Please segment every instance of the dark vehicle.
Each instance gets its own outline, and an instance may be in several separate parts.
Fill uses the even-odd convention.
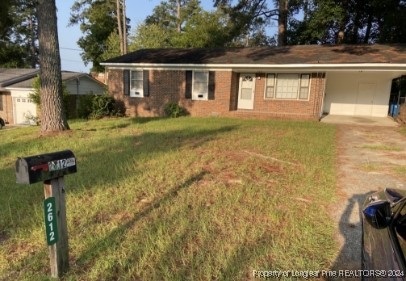
[[[405,274],[406,274],[405,258],[406,252],[406,190],[392,189],[388,188],[383,191],[375,193],[368,197],[364,204],[362,213],[362,225],[363,229],[362,240],[362,276],[364,280],[406,280]]]
[[[0,128],[1,130],[3,126],[4,127],[5,126],[5,122],[1,117],[0,119]]]

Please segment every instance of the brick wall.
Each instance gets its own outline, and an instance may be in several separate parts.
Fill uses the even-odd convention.
[[[231,91],[235,89],[232,85],[233,78],[235,81],[235,74],[228,71],[219,71],[215,73],[215,100],[197,101],[185,98],[185,79],[186,75],[185,71],[165,71],[153,70],[149,71],[149,89],[150,97],[136,98],[125,96],[123,86],[123,70],[110,70],[108,86],[109,92],[116,100],[123,103],[126,109],[126,115],[133,116],[160,116],[164,115],[164,105],[170,102],[175,102],[186,108],[189,113],[194,116],[225,115],[230,109]]]
[[[233,116],[262,118],[273,117],[301,119],[318,119],[320,115],[325,85],[325,73],[315,73],[311,74],[310,89],[309,100],[291,100],[269,99],[264,98],[265,91],[266,75],[265,73],[260,73],[256,75],[254,102],[254,110],[239,110],[231,113]]]
[[[215,116],[248,117],[263,118],[276,117],[302,119],[319,119],[324,90],[325,74],[312,74],[311,79],[309,100],[304,101],[292,100],[264,100],[265,73],[257,74],[255,89],[254,104],[254,110],[238,110],[238,85],[239,75],[231,71],[215,71],[215,91],[214,100],[200,101],[196,101],[189,99],[185,99],[185,71],[173,70],[175,71],[153,70],[149,71],[149,88],[150,96],[142,98],[135,98],[124,96],[123,81],[123,70],[110,70],[108,86],[110,94],[117,100],[122,102],[126,109],[126,115],[133,116],[163,116],[165,104],[169,102],[175,102],[186,108],[189,113],[193,116]]]
[[[0,92],[0,100],[1,98],[0,105],[1,105],[0,110],[0,116],[6,123],[10,124],[14,124],[13,114],[13,110],[12,99],[10,93],[6,92]]]

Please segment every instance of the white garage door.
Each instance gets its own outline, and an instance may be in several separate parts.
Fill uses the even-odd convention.
[[[359,84],[357,98],[355,104],[355,112],[354,114],[358,116],[370,116],[372,115],[374,102],[376,85],[377,84]]]
[[[15,108],[14,106],[15,112],[15,123],[20,124],[24,124],[29,123],[27,117],[34,116],[36,116],[36,106],[32,101],[31,99],[27,98],[22,98],[18,97],[20,98],[14,98],[14,102]]]
[[[383,74],[367,73],[331,73],[327,75],[326,92],[323,111],[330,114],[335,115],[366,116],[384,117],[387,116],[391,83],[391,78]]]

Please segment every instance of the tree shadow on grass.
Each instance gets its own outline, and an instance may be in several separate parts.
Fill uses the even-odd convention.
[[[145,171],[138,163],[152,158],[157,154],[175,151],[181,148],[196,148],[214,139],[219,135],[234,130],[237,126],[223,126],[218,128],[200,129],[194,129],[191,133],[190,129],[171,130],[158,132],[148,132],[138,135],[127,135],[116,137],[111,141],[108,137],[95,143],[90,142],[79,149],[72,149],[77,159],[77,173],[65,177],[65,184],[67,192],[67,199],[77,193],[95,191],[100,188],[107,189],[115,189],[120,187],[120,183],[126,180],[130,175],[134,177]],[[33,206],[37,206],[36,210],[42,212],[43,183],[22,186],[15,183],[15,177],[14,162],[8,167],[0,169],[0,190],[2,194],[0,201],[0,207],[12,214],[15,221],[10,220],[7,216],[0,217],[0,229],[4,230],[6,236],[20,229],[31,229],[33,224]],[[75,138],[71,140],[67,137],[65,142],[61,142],[59,147],[55,148],[55,151],[69,149],[73,142],[82,141],[86,143],[86,139],[91,139],[93,132],[86,132],[82,139]],[[19,141],[10,145],[14,146],[29,145],[26,141]],[[69,221],[69,206],[67,207]]]
[[[55,151],[67,149],[75,146],[75,142],[84,142],[85,146],[79,145],[77,149],[72,149],[77,159],[78,172],[65,177],[65,185],[67,192],[67,200],[82,200],[83,196],[87,197],[100,189],[119,190],[121,181],[127,179],[129,175],[136,177],[144,171],[144,166],[138,165],[141,158],[145,161],[149,161],[159,154],[176,151],[185,148],[188,152],[213,140],[219,135],[232,131],[239,126],[217,126],[213,128],[190,128],[162,131],[150,131],[139,135],[129,133],[118,137],[114,136],[114,141],[106,139],[95,142],[90,141],[96,132],[75,130],[63,137],[63,142],[50,148]],[[2,242],[7,244],[9,239],[13,239],[14,233],[23,233],[30,232],[43,223],[42,205],[43,195],[43,183],[22,186],[15,183],[14,161],[10,166],[0,168],[0,189],[2,193],[0,200],[0,206],[11,215],[7,215],[3,211],[0,220],[0,229],[2,229]],[[184,183],[169,191],[162,190],[166,195],[135,215],[132,221],[119,227],[103,239],[92,245],[79,256],[78,262],[89,264],[89,259],[95,256],[101,255],[112,246],[119,245],[124,234],[130,227],[162,204],[175,198],[176,194],[204,176],[203,172],[192,176]],[[44,252],[40,251],[31,255],[21,252],[22,256],[26,256],[10,267],[10,273],[18,272],[27,266],[31,267],[33,263],[42,265]],[[35,145],[47,146],[46,138],[36,139]],[[68,222],[71,218],[69,213],[71,207],[68,203],[67,208]],[[69,229],[70,236],[75,236],[75,229]],[[99,131],[104,130],[108,131],[113,128],[100,128]],[[74,134],[82,134],[82,138],[78,139]],[[4,156],[9,157],[14,153],[9,153]],[[80,204],[86,204],[85,200]]]
[[[85,264],[97,257],[101,255],[109,248],[113,248],[122,242],[127,231],[133,227],[138,221],[147,216],[154,210],[159,208],[161,205],[170,203],[182,190],[187,188],[194,183],[202,179],[207,172],[203,171],[197,174],[196,174],[188,179],[184,182],[178,185],[169,191],[163,196],[150,204],[145,208],[141,211],[135,214],[133,218],[128,222],[118,227],[111,232],[106,236],[90,246],[78,257],[77,262],[80,264]]]
[[[77,164],[78,166],[78,173],[83,181],[77,185],[73,185],[71,189],[73,192],[83,190],[94,189],[98,186],[107,186],[114,188],[118,186],[122,180],[128,179],[129,175],[134,177],[139,173],[145,172],[141,164],[148,159],[153,159],[156,155],[164,153],[176,151],[180,149],[194,149],[203,145],[213,140],[220,134],[235,130],[236,126],[225,126],[218,129],[211,129],[195,130],[191,132],[188,130],[174,130],[162,132],[147,132],[140,135],[132,136],[124,136],[120,138],[116,138],[114,142],[105,141],[100,147],[99,151],[88,153],[84,151],[79,151],[75,154],[78,158]],[[73,181],[77,180],[72,177]],[[189,150],[188,153],[193,153]]]
[[[145,124],[150,122],[159,121],[163,119],[167,119],[167,117],[133,117],[135,118],[131,118],[131,120],[133,123],[140,124]]]

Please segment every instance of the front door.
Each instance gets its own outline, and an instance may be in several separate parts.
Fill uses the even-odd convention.
[[[242,73],[240,76],[239,86],[238,105],[238,109],[253,109],[254,103],[255,78],[255,74],[249,73]]]

